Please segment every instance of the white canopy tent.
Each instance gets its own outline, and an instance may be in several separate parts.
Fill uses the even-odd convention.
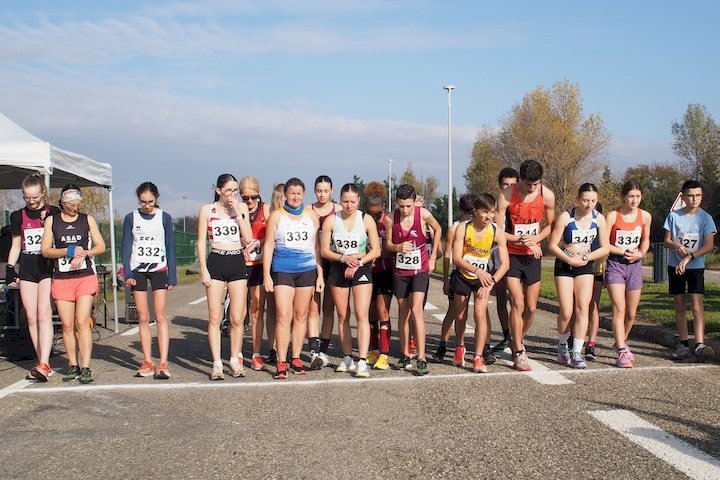
[[[115,243],[112,177],[112,168],[110,164],[97,162],[85,156],[57,148],[31,134],[0,113],[0,189],[18,189],[26,176],[34,171],[44,175],[48,186],[54,188],[61,188],[70,182],[80,186],[104,187],[108,189],[110,217],[110,244],[114,301],[115,332],[119,332],[117,290],[117,268],[115,254]]]

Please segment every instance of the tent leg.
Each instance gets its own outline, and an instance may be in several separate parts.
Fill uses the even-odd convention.
[[[108,190],[109,196],[110,220],[110,233],[111,255],[112,279],[114,307],[115,329],[115,333],[119,333],[118,302],[117,266],[115,251],[115,227],[114,218],[113,195],[113,190],[111,186]]]

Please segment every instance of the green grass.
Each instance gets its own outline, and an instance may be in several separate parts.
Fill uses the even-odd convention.
[[[642,295],[638,310],[638,317],[648,321],[665,325],[671,327],[675,327],[675,319],[673,298],[668,292],[668,284],[655,284],[652,279],[645,277]],[[705,296],[704,300],[706,321],[706,333],[713,338],[720,338],[720,284],[705,282]],[[552,300],[557,300],[557,296],[552,267],[543,267],[542,271],[540,296]],[[611,313],[611,304],[607,290],[603,289],[600,301],[600,312]],[[688,304],[689,328],[692,332],[692,315]]]

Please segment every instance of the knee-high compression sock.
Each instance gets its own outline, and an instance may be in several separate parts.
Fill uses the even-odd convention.
[[[317,353],[319,350],[320,345],[320,341],[319,337],[313,337],[308,339],[308,342],[310,351]]]
[[[391,323],[388,319],[388,321],[381,321],[379,326],[380,332],[380,352],[384,354],[388,354],[389,350],[390,340],[392,332],[391,327]]]
[[[323,353],[327,353],[329,347],[330,341],[330,339],[326,339],[322,338],[320,340],[320,352]]]

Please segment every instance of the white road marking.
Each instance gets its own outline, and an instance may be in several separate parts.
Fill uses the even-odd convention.
[[[189,303],[191,305],[195,305],[206,301],[207,300],[207,296],[205,296],[201,298],[196,300]]]
[[[27,386],[36,382],[32,380],[21,380],[0,390],[0,399],[6,396],[19,391],[23,389]]]
[[[425,305],[424,310],[434,310],[439,308],[437,307],[432,304],[428,302]]]
[[[432,315],[438,320],[443,321],[444,319],[446,314],[442,313],[437,313]]]
[[[121,332],[121,336],[129,336],[137,334],[139,332],[139,328],[140,327],[136,326],[122,333]]]
[[[552,385],[572,384],[573,382],[564,376],[559,371],[550,369],[535,360],[529,358],[528,360],[532,369],[531,371],[525,372],[521,372],[541,384]],[[505,352],[496,352],[496,356],[506,364],[513,365],[513,361],[511,359],[509,354]]]
[[[587,411],[590,415],[669,464],[694,479],[720,479],[720,462],[682,440],[664,431],[627,410],[599,410],[597,411]]]

